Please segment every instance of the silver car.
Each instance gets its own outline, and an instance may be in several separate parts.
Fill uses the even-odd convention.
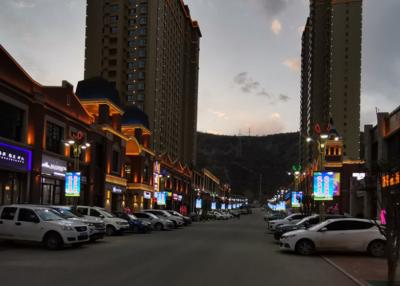
[[[99,239],[103,239],[105,235],[106,231],[106,227],[104,222],[102,219],[93,217],[85,217],[74,211],[72,207],[67,206],[52,205],[50,206],[45,206],[54,210],[58,213],[65,219],[84,223],[88,225],[89,231],[90,241],[95,241]]]
[[[165,217],[160,217],[148,212],[137,212],[133,214],[138,218],[138,219],[143,221],[150,222],[154,230],[164,230],[171,229],[174,227],[174,223],[170,220],[163,218]]]
[[[147,210],[144,210],[144,212],[149,213],[151,213],[159,217],[162,217],[166,219],[170,220],[174,223],[174,227],[177,228],[184,225],[184,221],[181,217],[173,215],[171,215],[168,211],[164,210],[160,210],[151,209]]]

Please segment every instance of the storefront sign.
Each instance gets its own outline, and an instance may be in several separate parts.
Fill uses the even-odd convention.
[[[390,175],[386,175],[382,176],[381,183],[383,188],[391,186],[395,186],[400,184],[400,171]]]
[[[156,199],[157,205],[166,205],[166,197],[167,193],[165,192],[156,192],[155,191],[154,196]]]
[[[352,177],[354,177],[359,181],[365,178],[366,174],[364,173],[352,173]]]
[[[112,193],[121,194],[123,191],[123,189],[119,187],[115,186],[113,186],[112,189]]]
[[[30,171],[31,169],[32,152],[30,150],[23,148],[0,142],[0,168],[22,171]]]
[[[42,174],[54,175],[57,176],[64,177],[67,170],[67,162],[63,160],[62,160],[43,154],[42,157]]]
[[[144,192],[144,196],[143,194],[144,199],[151,199],[151,192]]]
[[[182,201],[183,197],[182,195],[178,195],[178,201]]]
[[[65,174],[65,196],[68,197],[79,197],[80,195],[81,174],[80,172],[79,172],[69,172]]]
[[[173,195],[172,193],[172,199],[176,201],[178,200],[178,194],[174,193]]]

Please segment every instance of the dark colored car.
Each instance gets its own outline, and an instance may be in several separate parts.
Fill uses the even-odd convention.
[[[167,212],[168,212],[172,215],[180,217],[184,220],[184,225],[187,226],[191,224],[192,224],[192,218],[187,216],[185,216],[174,210],[167,210]]]
[[[118,213],[113,213],[119,218],[124,219],[128,221],[131,231],[135,233],[146,233],[151,231],[152,229],[151,223],[140,220],[132,214],[128,214],[120,212],[116,212]]]
[[[315,225],[319,223],[320,221],[320,215],[312,215],[307,217],[306,217],[301,220],[295,224],[285,224],[277,226],[275,231],[274,234],[274,239],[279,240],[284,233],[300,229],[305,229]],[[349,216],[341,215],[323,215],[323,220],[348,217]]]

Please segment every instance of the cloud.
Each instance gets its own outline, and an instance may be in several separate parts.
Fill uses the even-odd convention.
[[[277,112],[273,112],[275,113],[272,113],[267,117],[262,120],[258,120],[253,122],[249,122],[245,125],[240,126],[240,130],[246,130],[246,134],[249,130],[251,133],[251,135],[264,135],[280,133],[285,131],[286,127],[284,120],[282,118],[281,114]]]
[[[233,80],[234,83],[239,86],[240,90],[245,93],[252,94],[264,97],[268,99],[270,104],[274,104],[278,102],[286,102],[291,98],[288,96],[283,94],[275,95],[269,92],[263,87],[261,87],[260,83],[249,76],[247,72],[241,72],[234,77]]]
[[[274,34],[279,35],[282,29],[282,25],[279,20],[275,19],[274,19],[271,24],[271,30]]]
[[[281,63],[290,69],[292,71],[296,72],[300,71],[300,59],[298,58],[287,58]]]
[[[229,120],[229,118],[226,114],[226,113],[220,111],[210,110],[208,111],[210,112],[217,117],[221,119],[228,120]]]
[[[15,0],[12,2],[15,7],[18,8],[22,9],[29,8],[34,8],[36,5],[37,4],[32,1],[26,0]]]
[[[249,77],[247,72],[242,72],[240,73],[234,77],[233,81],[238,85],[239,85],[242,91],[246,93],[250,93],[257,90],[260,86],[260,84],[258,81],[254,81],[251,77]]]
[[[265,9],[266,13],[270,16],[279,14],[286,9],[288,5],[288,1],[286,0],[261,0]]]

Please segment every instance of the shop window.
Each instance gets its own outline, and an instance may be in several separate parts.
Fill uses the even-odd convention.
[[[117,151],[113,151],[112,160],[112,171],[116,173],[120,172],[119,171],[119,152]]]
[[[12,140],[21,142],[22,140],[23,124],[25,113],[24,111],[10,104],[0,101],[0,136]]]
[[[46,127],[46,150],[59,154],[62,154],[62,148],[64,136],[64,128],[55,124],[51,122],[47,122]]]

